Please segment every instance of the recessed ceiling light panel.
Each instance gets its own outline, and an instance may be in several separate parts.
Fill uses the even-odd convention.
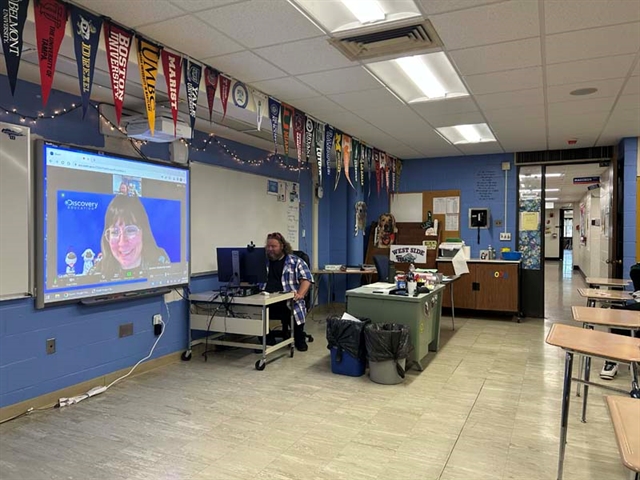
[[[378,78],[401,98],[408,103],[414,103],[468,96],[469,94],[457,73],[443,51],[435,53],[410,56],[367,64],[367,66]]]
[[[441,127],[436,129],[441,135],[451,143],[455,145],[494,142],[496,141],[495,137],[486,123],[481,124],[457,125],[458,126]]]

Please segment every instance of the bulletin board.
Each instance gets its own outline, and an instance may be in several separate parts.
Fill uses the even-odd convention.
[[[423,192],[422,210],[423,210],[422,219],[426,220],[428,212],[431,211],[433,219],[438,221],[441,228],[439,229],[441,233],[440,237],[443,241],[447,238],[460,238],[460,221],[461,199],[459,190],[442,190],[440,191],[427,191]],[[449,213],[434,213],[434,198],[438,208],[442,206],[443,199],[454,199],[457,198],[457,213],[453,207],[454,201],[449,201]],[[447,201],[444,200],[444,207],[447,211]],[[449,221],[446,220],[449,215]],[[442,212],[441,208],[437,209]],[[458,227],[454,229],[454,225]],[[449,228],[446,227],[449,223]]]

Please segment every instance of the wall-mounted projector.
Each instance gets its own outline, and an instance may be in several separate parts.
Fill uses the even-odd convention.
[[[176,126],[174,136],[174,124],[171,116],[157,115],[155,122],[155,130],[152,136],[147,119],[143,116],[131,118],[126,125],[127,136],[139,140],[160,143],[169,143],[181,138],[191,138],[191,129],[189,125],[179,119]]]

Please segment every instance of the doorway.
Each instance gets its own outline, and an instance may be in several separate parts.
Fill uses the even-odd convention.
[[[561,262],[569,264],[573,267],[573,254],[572,256],[573,248],[573,209],[562,208],[559,210],[560,214],[560,223],[558,235],[559,245],[559,257]]]

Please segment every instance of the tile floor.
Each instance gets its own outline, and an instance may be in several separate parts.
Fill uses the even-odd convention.
[[[570,322],[569,306],[584,303],[575,290],[584,284],[581,277],[555,261],[547,265],[547,318],[516,323],[508,320],[457,319],[457,330],[451,333],[449,317],[443,317],[443,346],[422,374],[411,370],[404,384],[382,387],[367,379],[331,375],[321,316],[318,312],[307,328],[317,335],[308,352],[275,361],[262,372],[253,370],[254,354],[235,351],[214,354],[206,364],[199,356],[188,363],[178,363],[129,379],[105,394],[69,408],[36,414],[0,426],[0,479],[76,479],[266,479],[433,480],[556,479],[563,353],[543,342],[550,323],[557,321]],[[592,389],[588,424],[580,424],[577,402],[572,405],[565,469],[565,480],[622,480],[627,478],[620,461],[601,390]],[[627,387],[630,376],[625,367],[615,383]],[[595,362],[596,374],[602,362]]]

